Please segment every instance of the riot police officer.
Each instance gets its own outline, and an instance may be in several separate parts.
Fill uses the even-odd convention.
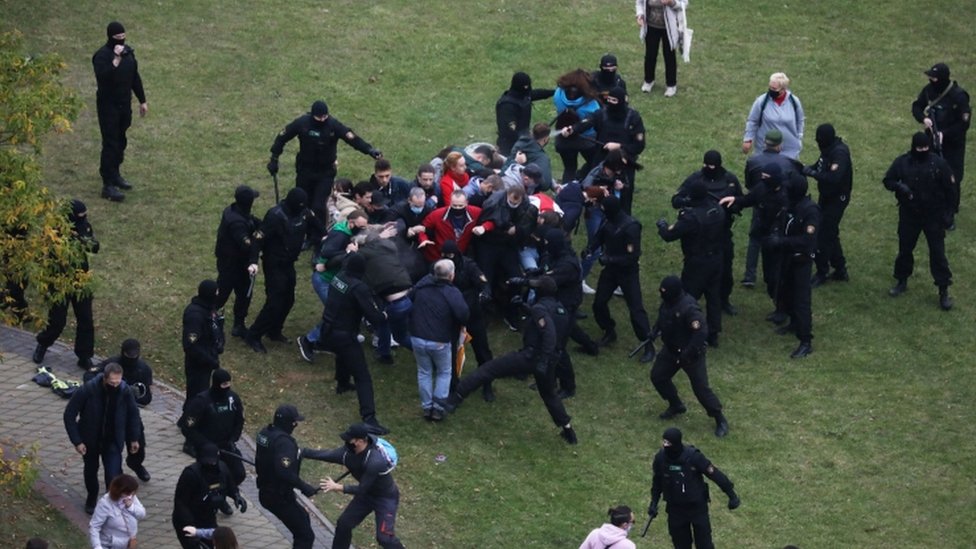
[[[183,528],[190,525],[199,528],[217,528],[216,511],[227,506],[226,498],[230,497],[241,512],[246,512],[248,502],[240,495],[239,486],[225,464],[218,459],[218,449],[214,444],[206,443],[198,450],[196,462],[185,467],[180,476],[175,489],[172,522],[182,547],[186,549],[199,549],[201,541],[184,535]]]
[[[836,131],[832,124],[823,124],[817,127],[816,140],[821,153],[816,163],[804,168],[803,173],[816,179],[819,197],[817,202],[821,210],[821,225],[818,234],[817,250],[815,259],[816,271],[812,283],[814,288],[824,284],[829,279],[846,282],[849,278],[839,234],[839,225],[850,200],[852,188],[853,172],[850,150],[840,137],[836,136]],[[828,275],[829,267],[834,266],[834,272]]]
[[[681,280],[685,291],[697,300],[705,296],[708,328],[707,343],[717,347],[722,318],[722,300],[720,296],[724,238],[726,231],[726,211],[713,200],[709,200],[704,182],[699,179],[688,182],[686,186],[688,193],[688,206],[680,210],[676,222],[669,226],[665,219],[657,220],[658,233],[667,243],[680,238],[684,259]]]
[[[659,502],[662,494],[667,505],[669,534],[676,549],[691,549],[693,544],[699,549],[712,548],[711,528],[708,510],[709,496],[704,476],[716,483],[729,498],[728,507],[732,511],[742,504],[734,489],[734,483],[695,447],[683,444],[681,431],[673,427],[664,431],[661,450],[655,455],[652,466],[653,474],[650,505],[647,512],[652,518],[657,516]]]
[[[947,291],[953,277],[945,253],[945,230],[952,224],[953,198],[959,189],[951,169],[946,161],[930,151],[931,141],[925,133],[917,132],[913,137],[911,151],[896,158],[885,175],[883,182],[887,189],[894,192],[899,204],[899,216],[898,229],[899,249],[894,268],[894,276],[898,283],[888,291],[890,296],[896,297],[907,291],[907,279],[912,273],[914,265],[913,252],[920,234],[924,232],[928,244],[930,271],[939,290],[940,307],[947,311],[952,308],[953,302]]]
[[[672,379],[679,370],[684,370],[689,378],[694,394],[707,413],[716,423],[715,435],[720,438],[728,434],[729,425],[722,411],[722,404],[709,386],[705,356],[707,326],[697,302],[683,290],[682,283],[678,277],[671,275],[662,280],[660,287],[662,301],[654,334],[660,334],[662,341],[662,350],[658,354],[650,373],[652,383],[661,397],[670,405],[659,417],[666,420],[688,411],[679,396]]]
[[[203,280],[198,287],[198,294],[183,311],[183,329],[182,344],[184,352],[184,367],[186,379],[186,402],[199,393],[207,389],[212,372],[220,366],[220,355],[223,351],[224,345],[223,318],[219,316],[216,307],[218,284],[212,280]]]
[[[314,542],[314,534],[307,511],[297,501],[293,490],[297,489],[308,498],[314,495],[321,489],[302,480],[300,476],[301,463],[305,450],[299,448],[292,434],[298,422],[305,419],[292,404],[282,404],[276,410],[273,422],[261,430],[257,435],[255,441],[257,446],[255,460],[257,477],[256,482],[259,493],[259,502],[280,520],[293,534],[293,549],[311,549]]]
[[[186,405],[185,411],[178,424],[187,441],[197,449],[208,443],[214,444],[223,452],[221,458],[231,472],[236,484],[241,484],[245,478],[245,470],[240,457],[241,453],[236,444],[240,438],[244,427],[244,405],[239,395],[231,389],[231,374],[226,370],[219,368],[213,371],[210,389],[199,393]]]
[[[251,212],[254,200],[259,196],[259,192],[245,185],[239,185],[235,191],[235,202],[224,209],[217,232],[215,251],[217,267],[219,292],[216,304],[217,309],[222,309],[230,297],[232,292],[235,296],[231,336],[242,337],[246,334],[245,320],[252,295],[254,277],[257,273],[257,265],[251,264],[250,258],[256,230],[260,222]]]

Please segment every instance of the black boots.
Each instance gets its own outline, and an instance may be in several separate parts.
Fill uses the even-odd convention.
[[[670,419],[686,412],[687,408],[682,404],[678,404],[677,406],[671,405],[663,412],[659,416],[660,419],[665,420]]]
[[[728,434],[729,430],[729,425],[727,420],[724,415],[720,413],[715,419],[716,423],[715,436],[720,438],[724,437]]]
[[[38,344],[35,349],[32,358],[33,362],[37,364],[41,364],[45,357],[48,347],[41,344]]]
[[[808,342],[801,342],[797,348],[791,353],[790,357],[794,359],[803,358],[813,353],[812,343]]]
[[[617,335],[615,329],[612,328],[605,331],[603,336],[598,343],[601,347],[609,346],[614,343],[617,339]]]
[[[111,185],[104,185],[101,194],[102,197],[114,202],[121,202],[125,199],[125,195],[117,188]]]
[[[941,309],[945,311],[950,311],[954,303],[952,298],[948,294],[948,288],[944,286],[939,288],[939,301]]]
[[[891,288],[890,288],[888,293],[890,297],[895,297],[899,296],[907,291],[907,280],[898,280],[897,284]]]

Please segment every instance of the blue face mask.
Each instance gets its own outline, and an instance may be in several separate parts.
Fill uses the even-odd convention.
[[[415,214],[420,214],[423,210],[424,206],[415,206],[411,205],[410,208],[411,212]]]

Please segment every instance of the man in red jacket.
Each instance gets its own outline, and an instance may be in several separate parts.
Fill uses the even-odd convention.
[[[422,223],[427,230],[427,234],[421,233],[418,238],[420,247],[423,248],[425,257],[429,262],[433,262],[441,258],[441,247],[447,240],[456,240],[459,251],[463,254],[467,251],[475,224],[481,212],[481,208],[470,206],[463,191],[457,190],[452,193],[449,207],[442,207],[434,210],[424,219]],[[433,244],[427,244],[431,240]]]

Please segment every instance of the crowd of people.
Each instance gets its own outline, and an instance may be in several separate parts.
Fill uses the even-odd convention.
[[[179,424],[195,462],[181,476],[174,496],[173,525],[183,547],[210,546],[219,538],[215,514],[248,507],[237,488],[246,476],[237,442],[244,431],[244,406],[220,360],[225,344],[223,309],[234,295],[231,335],[255,352],[266,353],[265,341],[291,343],[282,328],[294,304],[299,260],[310,251],[305,273],[323,306],[316,326],[297,338],[296,355],[311,363],[325,352],[335,357],[335,393],[356,392],[361,421],[342,434],[344,445],[332,451],[301,449],[290,434],[303,417],[293,405],[282,405],[256,437],[259,500],[294,533],[294,547],[312,547],[308,514],[295,502],[295,488],[309,497],[321,490],[351,494],[354,498],[337,523],[336,547],[348,547],[352,529],[370,513],[376,514],[376,538],[382,547],[402,547],[394,532],[399,492],[380,457],[378,438],[390,432],[379,420],[366,351],[371,341],[377,363],[414,362],[417,367],[418,417],[440,423],[478,388],[486,401],[496,400],[492,382],[501,377],[531,377],[549,415],[567,444],[579,443],[564,402],[577,393],[572,354],[597,355],[619,339],[609,302],[622,295],[634,335],[630,356],[651,364],[650,380],[667,407],[659,416],[665,421],[687,411],[671,379],[682,370],[721,438],[731,431],[720,400],[707,383],[706,348],[718,346],[724,316],[733,316],[733,225],[742,208],[753,207],[742,287],[754,287],[759,264],[778,334],[794,333],[800,343],[790,356],[799,360],[813,352],[811,289],[850,277],[840,238],[840,225],[853,188],[851,151],[830,122],[817,125],[818,159],[809,165],[799,162],[807,116],[785,73],[774,73],[748,113],[741,147],[748,155],[743,183],[723,166],[722,153],[712,149],[672,196],[677,221],[657,220],[657,232],[664,241],[680,241],[684,259],[681,274],[660,280],[657,320],[649,319],[641,286],[642,224],[632,209],[646,134],[640,113],[629,104],[625,81],[616,74],[617,57],[607,54],[594,72],[572,70],[559,78],[554,89],[535,89],[528,74],[518,71],[496,104],[497,142],[447,147],[420,165],[411,178],[399,176],[383,153],[334,117],[323,99],[283,128],[271,146],[267,171],[278,180],[279,158],[296,137],[295,185],[260,218],[251,211],[260,192],[241,184],[221,216],[215,243],[216,279],[202,281],[182,317],[187,401]],[[83,459],[93,547],[125,547],[116,540],[135,538],[136,522],[146,513],[137,499],[138,480],[121,472],[121,451],[128,450],[127,464],[143,482],[151,477],[143,464],[146,442],[138,410],[151,400],[152,371],[141,359],[138,340],[126,340],[119,355],[94,367],[90,295],[70,301],[78,318],[77,362],[94,376],[70,400],[63,416],[70,440]],[[899,248],[891,296],[903,294],[913,269],[913,248],[924,231],[941,309],[952,309],[951,276],[943,242],[958,207],[970,110],[967,95],[941,62],[925,72],[930,81],[911,108],[924,129],[912,137],[910,151],[894,160],[883,181],[899,201]],[[676,547],[711,546],[703,474],[728,494],[730,510],[740,504],[731,482],[673,428],[664,432],[662,451],[655,457],[649,516],[655,517],[662,493],[668,505],[669,529]],[[108,26],[108,42],[92,58],[97,79],[104,198],[120,202],[131,185],[120,174],[133,93],[146,114],[145,92],[121,23]],[[663,44],[667,96],[676,95],[674,10],[683,10],[684,0],[638,1],[638,22],[648,43],[642,92],[652,91],[658,46]],[[359,484],[306,483],[299,475],[302,458],[345,464]],[[339,140],[374,160],[374,175],[355,184],[337,171]],[[610,509],[610,521],[582,547],[616,546],[636,519],[628,506]],[[33,360],[39,364],[65,325],[68,302],[52,309],[47,328],[38,335]],[[73,237],[90,252],[99,251],[84,203],[72,201]],[[494,320],[522,336],[519,349],[494,349],[488,334]],[[532,122],[532,102],[552,98],[558,115],[553,123]],[[592,338],[580,325],[585,294],[593,294],[591,312],[602,333]],[[257,276],[263,277],[264,304],[249,326],[247,322]],[[564,166],[558,179],[545,150],[552,137]],[[460,376],[466,346],[472,350],[477,369]],[[99,499],[98,462],[102,463],[108,493]],[[595,291],[586,281],[597,262],[601,266]],[[586,233],[578,252],[572,242],[577,227]],[[808,177],[817,182],[818,199],[808,195]]]

